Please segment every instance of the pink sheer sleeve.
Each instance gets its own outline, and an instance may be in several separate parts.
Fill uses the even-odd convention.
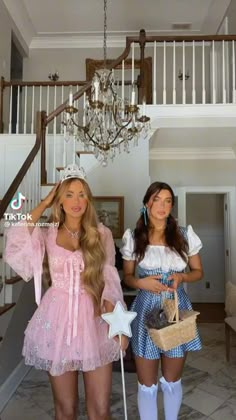
[[[120,278],[117,270],[115,266],[115,250],[114,241],[110,230],[104,226],[102,224],[99,230],[102,236],[102,240],[105,250],[106,256],[106,260],[103,273],[104,275],[104,280],[105,284],[101,299],[102,305],[103,305],[104,300],[111,302],[114,306],[119,300],[123,306],[126,306],[123,299],[123,295]]]
[[[4,256],[5,261],[11,266],[13,270],[27,282],[33,277],[34,277],[36,303],[39,305],[41,298],[41,286],[42,266],[45,250],[44,235],[41,228],[35,227],[31,235],[26,225],[25,227],[19,224],[17,226],[13,226],[7,230],[6,237],[6,246]]]

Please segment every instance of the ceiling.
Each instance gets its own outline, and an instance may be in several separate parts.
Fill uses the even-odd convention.
[[[171,127],[161,128],[155,131],[150,141],[150,155],[151,159],[193,159],[197,158],[204,159],[235,159],[236,155],[236,127],[193,127]]]
[[[148,34],[216,34],[226,13],[231,0],[145,0],[145,4],[142,0],[108,0],[107,10],[108,35],[124,38],[126,35],[137,34],[143,27]],[[28,47],[33,48],[38,44],[34,41],[45,42],[46,48],[48,37],[53,38],[88,37],[93,38],[103,34],[103,0],[3,0],[10,14]]]

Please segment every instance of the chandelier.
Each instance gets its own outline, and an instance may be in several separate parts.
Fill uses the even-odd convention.
[[[137,145],[140,135],[147,136],[150,129],[150,118],[145,115],[145,103],[143,101],[142,116],[135,100],[135,86],[133,81],[131,96],[131,100],[127,100],[127,98],[118,96],[116,89],[117,84],[114,77],[114,70],[110,70],[106,68],[107,52],[107,0],[104,0],[104,39],[103,43],[104,59],[104,68],[95,71],[91,84],[91,91],[89,96],[84,93],[83,111],[80,119],[78,109],[73,106],[73,94],[70,90],[68,106],[65,109],[63,121],[66,142],[72,137],[83,144],[85,151],[92,151],[97,159],[101,162],[103,166],[107,165],[109,159],[113,160],[115,156],[123,150],[128,153],[131,140]]]

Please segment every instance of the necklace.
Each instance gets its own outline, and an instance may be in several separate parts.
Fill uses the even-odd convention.
[[[74,232],[68,229],[66,225],[65,224],[64,222],[63,225],[66,229],[68,233],[72,238],[73,239],[79,239],[80,235],[80,231],[76,231]]]

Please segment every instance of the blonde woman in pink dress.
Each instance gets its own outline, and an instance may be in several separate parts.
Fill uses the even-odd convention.
[[[33,223],[36,224],[47,208],[52,206],[51,222],[59,223],[58,227],[53,226],[45,228],[25,226],[11,227],[8,232],[5,258],[9,265],[27,282],[34,276],[36,300],[38,307],[26,328],[23,352],[26,364],[48,371],[54,399],[56,420],[77,420],[78,394],[78,371],[82,371],[85,388],[87,415],[90,420],[106,420],[110,418],[109,402],[112,382],[112,362],[119,359],[119,342],[115,339],[108,339],[108,327],[101,317],[101,313],[112,311],[117,301],[123,302],[122,291],[118,274],[114,266],[115,258],[114,244],[110,230],[98,222],[92,199],[91,192],[82,172],[75,164],[66,168],[63,179],[31,213]],[[42,267],[45,251],[47,255],[52,284],[41,300],[41,283]],[[127,340],[125,336],[122,341],[122,349],[127,348]]]

